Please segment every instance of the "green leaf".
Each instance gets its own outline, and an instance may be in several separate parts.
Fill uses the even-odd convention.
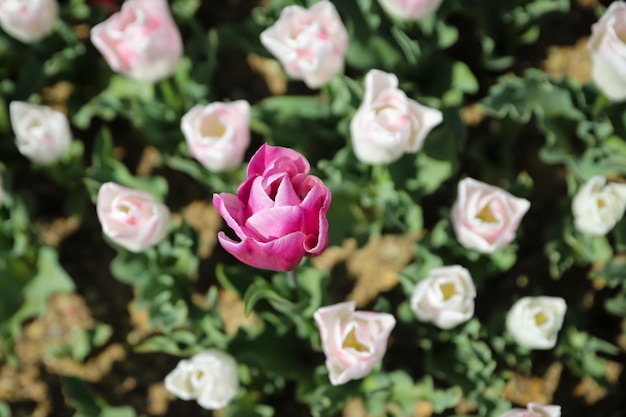
[[[75,286],[71,278],[59,264],[57,252],[52,248],[43,246],[39,251],[37,275],[28,283],[24,289],[24,302],[20,308],[11,319],[14,326],[17,326],[25,320],[38,314],[41,314],[45,309],[48,298],[54,294],[74,292]]]

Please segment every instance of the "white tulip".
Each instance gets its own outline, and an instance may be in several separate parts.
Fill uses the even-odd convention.
[[[524,297],[518,300],[512,307],[507,315],[506,322],[506,326],[508,330],[519,345],[533,349],[550,349],[554,347],[556,343],[558,333],[562,326],[567,306],[565,300],[559,297],[553,297],[541,296],[539,297]]]
[[[9,107],[10,119],[12,127],[16,137],[16,144],[20,153],[34,162],[45,164],[55,163],[71,146],[72,135],[67,117],[62,113],[44,105],[36,105],[18,101],[12,101]]]
[[[499,417],[561,417],[561,407],[556,405],[542,405],[535,403],[529,403],[526,409],[512,409],[500,415]]]
[[[598,22],[592,26],[592,32],[587,45],[591,53],[592,67],[592,78],[597,87],[609,98],[613,100],[626,100],[626,45],[625,41],[626,37],[626,3],[619,1],[615,1],[609,7]]]
[[[181,360],[173,371],[167,375],[164,382],[167,390],[183,400],[196,400],[201,407],[210,410],[214,410],[222,408],[229,404],[237,393],[239,386],[239,380],[237,370],[237,364],[233,357],[225,352],[215,349],[211,349],[198,354],[187,360]]]
[[[594,176],[585,183],[577,192],[572,202],[572,209],[574,216],[574,223],[577,230],[585,234],[600,236],[607,234],[623,216],[626,209],[626,184],[612,183],[607,184],[606,179],[602,176]]]
[[[430,269],[428,277],[417,284],[413,292],[410,302],[411,308],[418,320],[430,322],[443,329],[449,329],[470,319],[474,313],[474,300],[476,296],[476,290],[468,270],[458,265]]]
[[[56,0],[0,0],[0,27],[7,33],[14,38],[25,43],[34,43],[51,34],[58,16],[58,5]]]

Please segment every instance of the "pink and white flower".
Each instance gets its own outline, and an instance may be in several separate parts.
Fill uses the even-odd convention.
[[[279,18],[274,25],[262,32],[260,38],[262,43],[282,64],[291,78],[302,80],[311,88],[318,88],[327,82],[334,76],[342,72],[344,67],[344,58],[348,45],[348,35],[334,5],[329,1],[322,1],[315,4],[308,9],[295,5],[288,6],[283,9]]]
[[[518,198],[502,189],[476,180],[468,177],[459,182],[457,199],[453,207],[452,216],[454,229],[458,240],[464,247],[484,253],[492,253],[497,249],[506,245],[514,240],[516,231],[523,217],[530,207],[530,202],[522,198]]]
[[[330,381],[334,385],[341,385],[351,380],[361,378],[368,374],[372,369],[384,356],[389,336],[396,323],[395,319],[391,314],[374,312],[355,311],[356,302],[350,301],[320,308],[316,311],[314,317],[320,332],[323,350],[326,356],[326,366],[329,372]]]
[[[55,23],[58,17],[58,5],[56,0],[0,0],[0,27],[7,33],[14,38],[25,43],[35,43],[53,32]]]
[[[410,305],[413,312],[418,320],[430,322],[443,329],[451,328],[470,319],[474,313],[474,300],[476,296],[476,289],[468,270],[458,265],[453,265],[431,269],[427,278],[418,282],[412,294]]]
[[[12,101],[9,107],[10,119],[12,127],[16,137],[16,145],[20,153],[34,162],[45,164],[50,164],[56,162],[67,152],[71,145],[72,135],[66,115],[45,105],[38,105],[17,101]]]
[[[183,50],[181,35],[172,18],[166,0],[125,0],[121,10],[99,24],[93,27],[91,31],[91,40],[94,45],[103,55],[112,70],[139,81],[156,82],[171,75],[181,58]]]
[[[165,237],[169,220],[169,211],[166,206],[155,201],[153,196],[145,192],[128,188],[112,182],[107,182],[100,187],[97,199],[97,215],[105,235],[121,246],[133,252],[140,252],[159,243]]]
[[[378,70],[370,70],[365,77],[365,93],[363,102],[351,121],[350,129],[353,148],[358,160],[368,164],[379,164],[390,163],[398,159],[405,153],[416,153],[422,146],[427,136],[431,130],[442,122],[442,113],[438,110],[424,106],[407,97],[405,93],[398,89],[398,80],[395,75]]]
[[[626,3],[622,1],[614,1],[609,7],[598,22],[592,26],[592,32],[587,45],[591,53],[592,65],[592,78],[597,87],[610,99],[618,101],[626,99]]]
[[[223,171],[238,165],[242,162],[246,150],[250,143],[249,118],[250,105],[244,100],[239,100],[228,103],[215,102],[206,106],[196,105],[185,114],[181,121],[181,127],[191,154],[204,166],[208,169],[216,172]]]

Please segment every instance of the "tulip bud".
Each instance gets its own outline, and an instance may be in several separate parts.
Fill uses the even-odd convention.
[[[594,176],[587,181],[577,192],[572,202],[572,209],[574,216],[574,224],[577,230],[588,235],[602,236],[607,234],[623,216],[626,209],[626,184],[618,183],[606,183],[606,178],[602,176]]]
[[[201,407],[210,410],[220,409],[229,404],[236,395],[239,387],[239,381],[236,362],[232,356],[222,351],[215,349],[211,349],[194,356],[188,360],[181,360],[173,371],[167,375],[164,382],[167,390],[183,400],[196,400]]]
[[[151,194],[125,187],[109,181],[100,187],[97,200],[97,214],[105,235],[121,246],[133,252],[140,252],[160,242],[166,235],[169,218],[169,209],[164,205],[156,202]]]
[[[10,119],[16,138],[16,144],[20,153],[34,162],[45,164],[50,164],[57,161],[71,146],[72,135],[67,117],[62,113],[47,106],[30,104],[25,102],[13,101],[9,107]]]
[[[318,88],[327,82],[334,76],[342,72],[344,67],[344,58],[348,45],[348,34],[333,4],[329,1],[322,1],[315,4],[308,9],[294,5],[287,6],[283,9],[279,18],[274,25],[262,32],[260,38],[262,44],[281,62],[289,76],[295,79],[303,79],[309,88]]]
[[[52,33],[54,29],[54,25],[58,16],[58,5],[56,0],[2,0],[0,3],[0,27],[12,37],[24,43],[35,43]]]
[[[506,326],[508,330],[519,345],[533,349],[552,349],[556,343],[558,333],[562,326],[567,306],[563,298],[557,297],[544,297],[523,297],[514,304],[507,315],[506,322]]]
[[[368,374],[372,369],[384,356],[389,336],[396,323],[395,318],[390,314],[384,313],[355,311],[356,302],[351,301],[320,308],[313,314],[320,333],[323,350],[326,356],[326,365],[332,385],[341,385],[351,380],[361,378]]]
[[[516,231],[522,218],[530,207],[530,202],[524,199],[515,197],[503,189],[483,183],[468,177],[458,183],[458,196],[453,208],[452,219],[455,232],[460,243],[467,248],[476,250],[483,253],[492,253],[497,249],[506,245],[514,240]]]
[[[93,44],[102,54],[112,70],[139,81],[156,82],[171,75],[181,58],[183,49],[181,35],[173,20],[166,0],[126,0],[122,6],[121,11],[112,15],[108,19],[93,27],[91,31],[91,39]]]
[[[474,300],[476,296],[476,290],[468,270],[458,265],[430,269],[428,277],[417,284],[413,292],[410,303],[412,311],[419,320],[430,322],[443,329],[449,329],[470,319],[474,312]]]
[[[353,149],[358,159],[366,164],[381,164],[390,163],[398,159],[405,153],[416,153],[422,146],[424,141],[431,130],[442,122],[442,116],[441,111],[424,106],[408,98],[405,93],[398,89],[398,80],[396,75],[377,70],[370,70],[365,77],[365,93],[362,104],[351,121],[350,128]]]
[[[250,106],[244,99],[229,103],[214,103],[206,106],[196,105],[184,115],[181,121],[181,127],[191,153],[203,166],[212,171],[223,171],[241,163],[250,141],[249,122],[249,114]]]

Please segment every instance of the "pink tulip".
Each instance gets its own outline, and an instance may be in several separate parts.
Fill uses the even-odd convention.
[[[320,332],[323,350],[326,356],[326,366],[329,372],[330,381],[334,385],[341,385],[351,380],[361,378],[368,374],[384,355],[386,350],[387,341],[396,321],[393,315],[385,313],[355,311],[356,302],[350,301],[320,308],[315,312],[314,317]]]
[[[342,72],[344,67],[344,58],[348,45],[348,34],[334,5],[328,1],[322,1],[306,9],[300,6],[292,5],[285,7],[276,23],[260,35],[261,42],[283,65],[287,73],[295,79],[303,80],[311,88],[317,88],[322,86],[334,76]]]
[[[133,252],[140,252],[160,242],[166,235],[169,218],[169,209],[164,205],[156,202],[152,195],[144,192],[128,188],[112,182],[108,182],[102,185],[99,191],[97,201],[97,214],[105,235],[118,244]]]
[[[530,207],[530,201],[515,197],[503,189],[470,178],[466,178],[458,183],[458,196],[453,208],[452,219],[455,232],[458,240],[464,247],[484,253],[492,253],[497,249],[508,244],[514,240],[516,231],[523,217]]]
[[[422,105],[407,97],[405,93],[398,88],[398,78],[393,74],[374,69],[365,74],[365,94],[361,105],[350,123],[351,140],[356,157],[361,161],[367,164],[387,164],[395,161],[406,153],[415,153],[420,149],[431,130],[443,121],[442,114],[439,110]]]
[[[184,135],[191,153],[205,168],[217,172],[226,170],[241,163],[250,141],[249,120],[250,105],[244,99],[228,103],[215,102],[207,106],[196,105],[185,114],[181,121],[181,129]]]
[[[499,417],[561,417],[561,407],[554,405],[546,405],[546,406],[534,403],[529,403],[526,409],[513,409],[506,412]]]
[[[383,9],[390,15],[401,20],[418,20],[434,13],[440,6],[443,0],[378,0]]]
[[[92,43],[103,55],[112,70],[139,81],[156,82],[171,75],[182,56],[182,41],[181,36],[173,20],[165,0],[127,0],[123,5],[121,11],[112,15],[108,19],[92,28],[91,35]]]
[[[220,231],[218,238],[222,246],[240,261],[257,268],[279,271],[287,271],[295,269],[304,256],[317,256],[326,248],[328,228],[326,216],[331,200],[331,194],[329,190],[317,176],[308,175],[309,163],[302,155],[295,151],[280,147],[274,147],[264,144],[251,159],[247,171],[248,177],[239,187],[236,195],[226,193],[214,194],[212,203],[241,241],[234,241]]]
[[[35,43],[52,33],[58,16],[58,5],[56,0],[0,0],[0,27],[7,33],[14,38],[25,43]]]

